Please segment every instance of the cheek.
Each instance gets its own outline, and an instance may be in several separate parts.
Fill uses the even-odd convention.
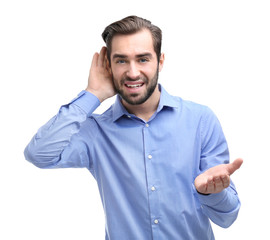
[[[144,74],[150,79],[151,79],[155,76],[157,71],[158,71],[158,68],[155,66],[152,67],[147,69],[145,69]]]
[[[111,71],[115,79],[117,79],[121,78],[122,75],[123,77],[124,71],[124,70],[119,67],[116,67],[112,66]]]

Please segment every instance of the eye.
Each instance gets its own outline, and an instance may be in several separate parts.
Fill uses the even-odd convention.
[[[149,61],[149,59],[145,58],[141,58],[140,57],[139,62],[144,63]]]
[[[118,64],[122,64],[126,63],[126,61],[122,59],[120,59],[115,62]]]

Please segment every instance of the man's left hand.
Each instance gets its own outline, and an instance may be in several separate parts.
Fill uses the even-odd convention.
[[[194,183],[197,191],[202,194],[206,194],[219,193],[230,185],[230,175],[232,175],[236,170],[240,168],[243,162],[243,161],[240,157],[233,162],[228,164],[224,164],[213,167],[201,174],[195,179]]]

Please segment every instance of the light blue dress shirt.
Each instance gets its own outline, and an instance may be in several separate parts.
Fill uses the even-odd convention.
[[[92,114],[100,104],[99,100],[89,92],[83,91],[70,104],[62,106],[58,114],[42,127],[38,131],[25,150],[25,158],[40,168],[79,168],[86,167],[91,173],[97,182],[105,213],[106,223],[106,240],[210,240],[214,238],[209,219],[222,227],[229,227],[236,219],[240,206],[238,196],[233,183],[226,189],[219,194],[204,195],[198,194],[194,186],[194,181],[197,176],[211,167],[229,162],[229,154],[227,144],[219,122],[211,110],[207,107],[169,95],[160,85],[161,95],[160,101],[156,112],[148,122],[128,113],[121,103],[119,95],[115,103],[104,113],[100,115]]]

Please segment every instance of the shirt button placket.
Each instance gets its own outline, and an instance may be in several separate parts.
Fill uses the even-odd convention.
[[[158,218],[159,218],[158,209],[158,198],[157,193],[158,195],[157,189],[155,185],[155,182],[156,176],[153,175],[153,171],[152,167],[154,162],[152,162],[154,158],[155,157],[151,154],[153,151],[153,147],[150,141],[151,140],[150,136],[150,125],[147,123],[145,123],[143,132],[144,132],[145,141],[146,160],[149,160],[145,162],[146,166],[147,178],[148,184],[149,194],[149,204],[152,224],[153,232],[154,235],[157,235],[160,222]]]

